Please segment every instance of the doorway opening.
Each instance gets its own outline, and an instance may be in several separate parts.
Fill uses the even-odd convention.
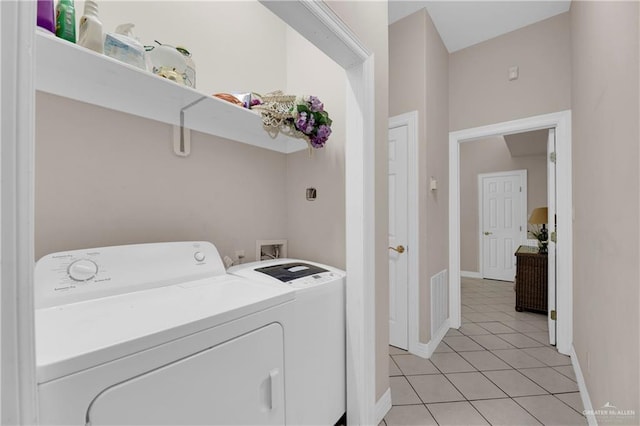
[[[550,134],[548,142],[550,143],[552,134],[555,147],[554,162],[556,174],[554,178],[555,198],[547,197],[556,200],[555,207],[557,215],[549,216],[556,219],[554,225],[559,231],[555,236],[557,262],[555,278],[557,283],[555,295],[549,295],[550,308],[555,302],[555,311],[559,313],[553,323],[557,338],[557,348],[560,353],[569,354],[572,346],[572,222],[571,171],[571,111],[564,111],[556,113],[538,116],[458,131],[450,133],[449,154],[450,191],[449,204],[450,219],[449,232],[449,262],[450,322],[452,328],[459,328],[461,324],[461,248],[460,239],[461,213],[460,148],[462,144],[493,136],[509,135],[537,130],[554,129]]]
[[[515,273],[515,263],[510,255],[524,241],[526,233],[527,201],[527,169],[499,172],[481,173],[477,175],[478,225],[479,275],[483,278],[505,281],[512,281]],[[461,231],[462,239],[465,233]],[[463,148],[473,145],[467,144]],[[465,247],[465,243],[460,246]]]

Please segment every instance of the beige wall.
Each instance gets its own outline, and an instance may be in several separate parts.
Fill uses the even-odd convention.
[[[375,237],[376,291],[376,318],[375,322],[376,334],[376,398],[379,399],[389,387],[388,366],[388,265],[387,257],[388,221],[388,194],[387,179],[389,97],[388,80],[389,75],[388,24],[387,2],[329,0],[327,3],[351,29],[374,56],[375,78],[375,142],[375,180],[375,223],[376,233]]]
[[[292,29],[287,30],[287,51],[293,53],[287,56],[287,93],[314,94],[320,98],[333,120],[331,137],[323,150],[314,150],[311,154],[306,150],[286,156],[286,190],[287,212],[286,234],[288,238],[289,256],[317,261],[341,268],[346,268],[345,245],[345,102],[345,70],[331,60]],[[317,188],[317,200],[307,202],[305,191],[309,187]]]
[[[546,159],[545,155],[517,157],[512,157],[510,152],[502,136],[498,136],[461,144],[460,151],[460,223],[461,271],[479,272],[479,239],[478,174],[517,170],[527,170],[527,218],[535,207],[547,206],[547,182]]]
[[[418,111],[418,164],[420,177],[418,183],[419,222],[418,227],[420,257],[419,261],[420,313],[419,329],[420,339],[424,342],[428,342],[430,330],[429,315],[430,308],[429,301],[430,292],[422,289],[428,289],[427,258],[426,217],[427,181],[425,175],[427,166],[426,145],[426,91],[427,69],[426,65],[427,39],[426,35],[427,17],[426,9],[423,9],[400,20],[389,26],[389,44],[390,58],[389,71],[390,91],[389,95],[390,117],[413,111]]]
[[[419,241],[420,247],[419,272],[420,316],[419,328],[421,341],[427,343],[430,339],[430,277],[447,268],[448,258],[448,188],[447,184],[448,96],[447,88],[448,74],[448,54],[426,10],[423,9],[389,26],[390,69],[390,115],[393,116],[416,110],[419,116],[418,154],[419,158],[418,194],[419,198]],[[438,191],[428,191],[429,180],[432,176],[438,180]]]
[[[168,125],[38,92],[36,110],[36,218],[35,249],[37,258],[52,252],[80,248],[137,243],[188,240],[207,240],[214,243],[222,255],[234,256],[235,250],[245,250],[248,261],[255,256],[255,240],[280,238],[286,234],[286,158],[284,154],[193,132],[191,156],[184,158],[174,156],[171,144],[172,129]]]
[[[426,168],[420,178],[422,187],[421,192],[427,192],[426,208],[421,215],[421,220],[426,226],[420,237],[424,245],[421,249],[427,257],[427,269],[421,274],[420,301],[425,309],[421,309],[420,320],[425,327],[420,327],[420,340],[427,342],[430,338],[430,280],[432,276],[448,268],[448,222],[449,218],[448,205],[448,143],[449,99],[449,55],[429,15],[427,15],[426,38],[426,99]],[[426,185],[431,177],[436,178],[438,187],[436,191],[427,191]]]
[[[572,45],[573,176],[574,204],[574,345],[594,409],[598,409],[608,402],[622,410],[635,410],[636,417],[624,420],[624,424],[638,424],[640,411],[639,338],[639,222],[639,113],[639,14],[637,2],[579,2],[571,3]],[[601,418],[601,423],[608,423],[611,419]]]
[[[449,92],[450,96],[450,130],[457,130],[569,109],[571,104],[570,91],[570,41],[569,14],[565,13],[450,54]],[[512,66],[519,66],[520,76],[518,80],[508,81],[508,68]]]
[[[324,102],[334,121],[333,133],[326,148],[309,155],[307,151],[289,156],[198,133],[193,133],[193,153],[185,159],[174,156],[170,145],[171,131],[169,126],[41,93],[38,94],[36,256],[76,248],[141,242],[204,239],[214,242],[221,253],[235,259],[236,250],[245,250],[245,261],[255,260],[255,240],[289,238],[289,255],[323,262],[345,268],[344,232],[344,71],[257,2],[251,1],[243,4],[187,2],[178,7],[170,1],[154,9],[156,15],[163,16],[176,10],[197,22],[196,15],[214,15],[226,21],[218,26],[206,26],[208,37],[194,31],[188,37],[200,36],[200,41],[225,38],[234,14],[244,13],[246,22],[262,21],[254,28],[262,33],[257,47],[254,38],[235,38],[233,51],[245,53],[268,65],[253,64],[250,75],[238,67],[216,63],[216,58],[208,58],[216,73],[216,83],[224,87],[261,87],[280,88],[295,94],[317,94]],[[137,16],[142,27],[159,25],[143,15],[141,2],[119,2],[120,10],[110,1],[100,7],[103,22],[120,22],[119,15]],[[314,203],[306,201],[303,190],[308,186],[317,186],[320,196]],[[268,41],[275,53],[265,54]],[[74,178],[80,167],[84,178]],[[76,124],[69,132],[69,118]]]

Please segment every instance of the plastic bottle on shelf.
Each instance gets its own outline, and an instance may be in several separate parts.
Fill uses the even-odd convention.
[[[55,34],[55,30],[54,7],[53,0],[37,0],[37,25],[42,28],[47,30]]]
[[[58,37],[73,43],[76,43],[75,13],[74,0],[59,0],[56,9],[56,30],[55,32]]]
[[[102,24],[98,18],[98,6],[96,1],[92,0],[86,0],[84,9],[84,13],[80,20],[78,42],[79,45],[99,53],[103,53],[103,39]]]
[[[128,23],[119,25],[116,29],[115,33],[107,33],[104,42],[104,55],[111,57],[144,70],[150,69],[147,63],[148,58],[144,47],[136,38],[133,33],[134,24]]]

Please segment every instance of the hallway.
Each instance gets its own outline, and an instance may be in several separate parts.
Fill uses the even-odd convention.
[[[451,328],[429,361],[390,346],[389,369],[393,407],[380,424],[388,426],[409,425],[585,425],[586,421],[570,358],[560,354],[548,342],[547,320],[544,315],[514,311],[515,298],[513,283],[469,278],[462,278],[462,326],[458,331]]]

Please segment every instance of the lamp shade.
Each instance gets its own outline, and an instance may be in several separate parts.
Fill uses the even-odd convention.
[[[546,207],[538,207],[540,208],[535,208],[532,212],[528,222],[531,224],[547,224],[548,222],[548,208]]]

